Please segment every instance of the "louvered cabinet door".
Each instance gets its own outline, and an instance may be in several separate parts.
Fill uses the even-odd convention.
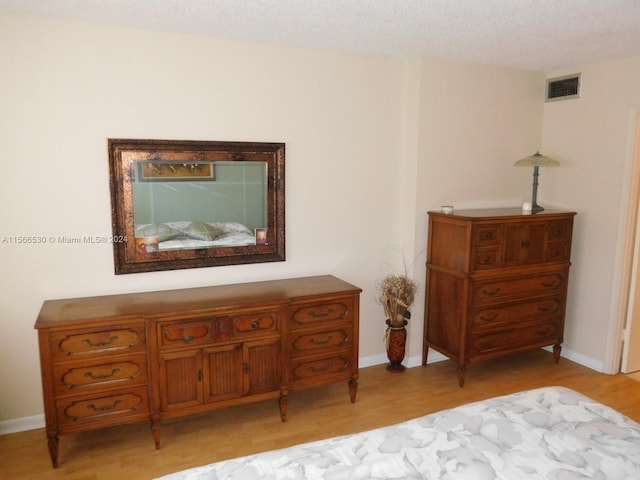
[[[161,410],[166,411],[198,406],[203,403],[203,389],[202,354],[200,348],[161,354],[159,363],[160,367],[159,386],[161,394]]]

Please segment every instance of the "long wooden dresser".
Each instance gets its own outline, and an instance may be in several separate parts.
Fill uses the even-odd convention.
[[[282,421],[286,420],[289,392],[347,380],[351,403],[355,402],[358,376],[359,298],[361,289],[330,275],[222,286],[45,301],[34,327],[38,330],[47,438],[52,464],[57,468],[59,435],[146,420],[150,421],[156,448],[161,445],[161,420],[277,397]]]
[[[468,364],[517,352],[552,345],[555,362],[559,361],[563,336],[574,212],[563,212],[546,210],[536,214],[523,214],[520,208],[463,210],[448,214],[429,211],[425,318],[423,352],[423,365],[427,364],[428,349],[432,348],[458,363],[458,384],[463,387]]]

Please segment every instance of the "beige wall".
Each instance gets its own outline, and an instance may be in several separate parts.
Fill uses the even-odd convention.
[[[397,242],[396,216],[400,186],[401,147],[403,78],[398,60],[249,45],[195,37],[7,16],[0,17],[2,74],[0,81],[3,183],[1,235],[41,235],[45,236],[108,235],[111,229],[106,142],[108,137],[201,139],[286,142],[286,180],[287,262],[114,276],[111,245],[30,245],[0,244],[3,269],[0,292],[0,323],[5,333],[0,340],[0,420],[39,414],[42,410],[36,334],[32,327],[43,299],[206,285],[331,273],[362,287],[362,356],[381,353],[384,325],[380,307],[373,300],[374,285],[386,246]]]
[[[543,128],[544,152],[557,158],[563,165],[558,168],[545,170],[543,180],[547,196],[560,206],[569,206],[577,211],[572,258],[573,263],[565,335],[565,346],[581,356],[576,359],[594,368],[612,373],[619,369],[615,352],[618,309],[620,301],[624,243],[625,239],[637,119],[640,112],[640,56],[579,67],[551,73],[547,77],[581,73],[581,98],[545,104]]]
[[[439,209],[441,205],[452,205],[456,208],[470,208],[520,205],[522,201],[531,199],[532,170],[512,167],[515,160],[534,152],[541,145],[544,78],[543,73],[423,58],[416,69],[417,83],[416,101],[419,105],[416,132],[418,161],[415,175],[416,191],[413,201],[413,231],[406,234],[415,239],[413,254],[417,276],[424,287],[427,229],[427,211]],[[411,326],[410,351],[412,355],[421,355],[423,326],[415,321]],[[412,314],[418,319],[423,317],[424,288]]]
[[[364,364],[384,362],[383,315],[375,300],[375,282],[391,271],[402,271],[404,259],[423,288],[426,211],[448,202],[460,207],[519,203],[529,195],[531,172],[511,167],[514,160],[537,149],[542,141],[542,74],[437,60],[401,60],[262,46],[208,38],[0,15],[0,62],[4,69],[0,81],[0,123],[3,178],[0,237],[27,235],[110,235],[110,219],[106,137],[279,141],[287,143],[286,176],[287,262],[115,276],[110,245],[24,245],[1,243],[0,320],[4,334],[0,340],[0,421],[39,415],[42,410],[36,334],[32,326],[44,299],[207,285],[331,273],[364,288],[361,309],[361,355]],[[419,295],[410,329],[409,362],[420,362],[423,296]]]

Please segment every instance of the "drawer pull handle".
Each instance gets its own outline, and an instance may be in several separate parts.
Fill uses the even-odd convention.
[[[333,365],[333,362],[328,362],[324,367],[320,367],[312,366],[310,368],[311,371],[315,373],[320,373],[325,372],[330,369]]]
[[[495,313],[494,314],[485,316],[483,315],[480,316],[480,319],[484,322],[492,322],[496,320],[499,314]]]
[[[309,314],[311,317],[316,318],[324,318],[328,316],[333,313],[333,309],[331,308],[330,308],[324,312],[320,313],[317,313],[313,310],[310,311]]]
[[[557,306],[548,307],[544,307],[540,306],[538,309],[540,312],[545,313],[549,313],[553,312],[557,310]]]
[[[185,344],[189,344],[193,342],[193,337],[190,335],[187,335],[183,336],[183,341]]]
[[[82,343],[91,347],[100,347],[109,345],[118,340],[118,336],[113,335],[109,339],[109,340],[101,342],[95,343],[93,343],[91,339],[83,339]]]
[[[546,336],[552,333],[552,327],[545,327],[547,328],[539,329],[535,333],[539,336]]]
[[[314,338],[309,339],[309,343],[313,344],[314,345],[324,345],[330,343],[334,336],[330,335],[324,340],[317,340]]]
[[[96,405],[95,404],[91,404],[87,405],[87,408],[94,411],[99,412],[103,412],[112,410],[118,406],[122,401],[120,400],[115,400],[115,402],[111,405],[107,405],[100,407],[96,407]]]
[[[91,372],[86,372],[83,376],[96,380],[101,380],[112,377],[116,374],[120,372],[120,368],[114,368],[110,374],[103,374],[95,375]]]
[[[555,288],[559,286],[560,285],[560,281],[556,279],[550,282],[541,282],[541,285],[545,288]]]
[[[482,293],[489,296],[492,296],[497,295],[500,291],[501,293],[501,289],[502,288],[498,287],[497,288],[491,291],[489,291],[485,289],[482,290]]]
[[[257,319],[256,321],[252,322],[251,327],[254,329],[258,329],[260,327],[260,323]]]

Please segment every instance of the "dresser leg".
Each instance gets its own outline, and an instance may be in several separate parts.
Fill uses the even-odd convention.
[[[355,403],[358,385],[357,376],[356,377],[349,380],[348,384],[351,403]]]
[[[286,422],[287,421],[288,399],[288,391],[282,391],[280,396],[278,400],[280,413],[282,422]]]
[[[151,424],[151,428],[154,440],[155,446],[156,449],[160,449],[161,438],[162,434],[161,427],[159,420],[156,419],[152,419]]]
[[[48,437],[48,448],[53,468],[58,468],[58,452],[59,438],[58,436]]]
[[[561,352],[562,348],[561,344],[555,344],[553,347],[553,355],[554,361],[556,364],[559,363],[560,357]]]
[[[463,388],[465,380],[467,370],[466,366],[460,365],[459,365],[457,370],[458,376],[459,386]]]

